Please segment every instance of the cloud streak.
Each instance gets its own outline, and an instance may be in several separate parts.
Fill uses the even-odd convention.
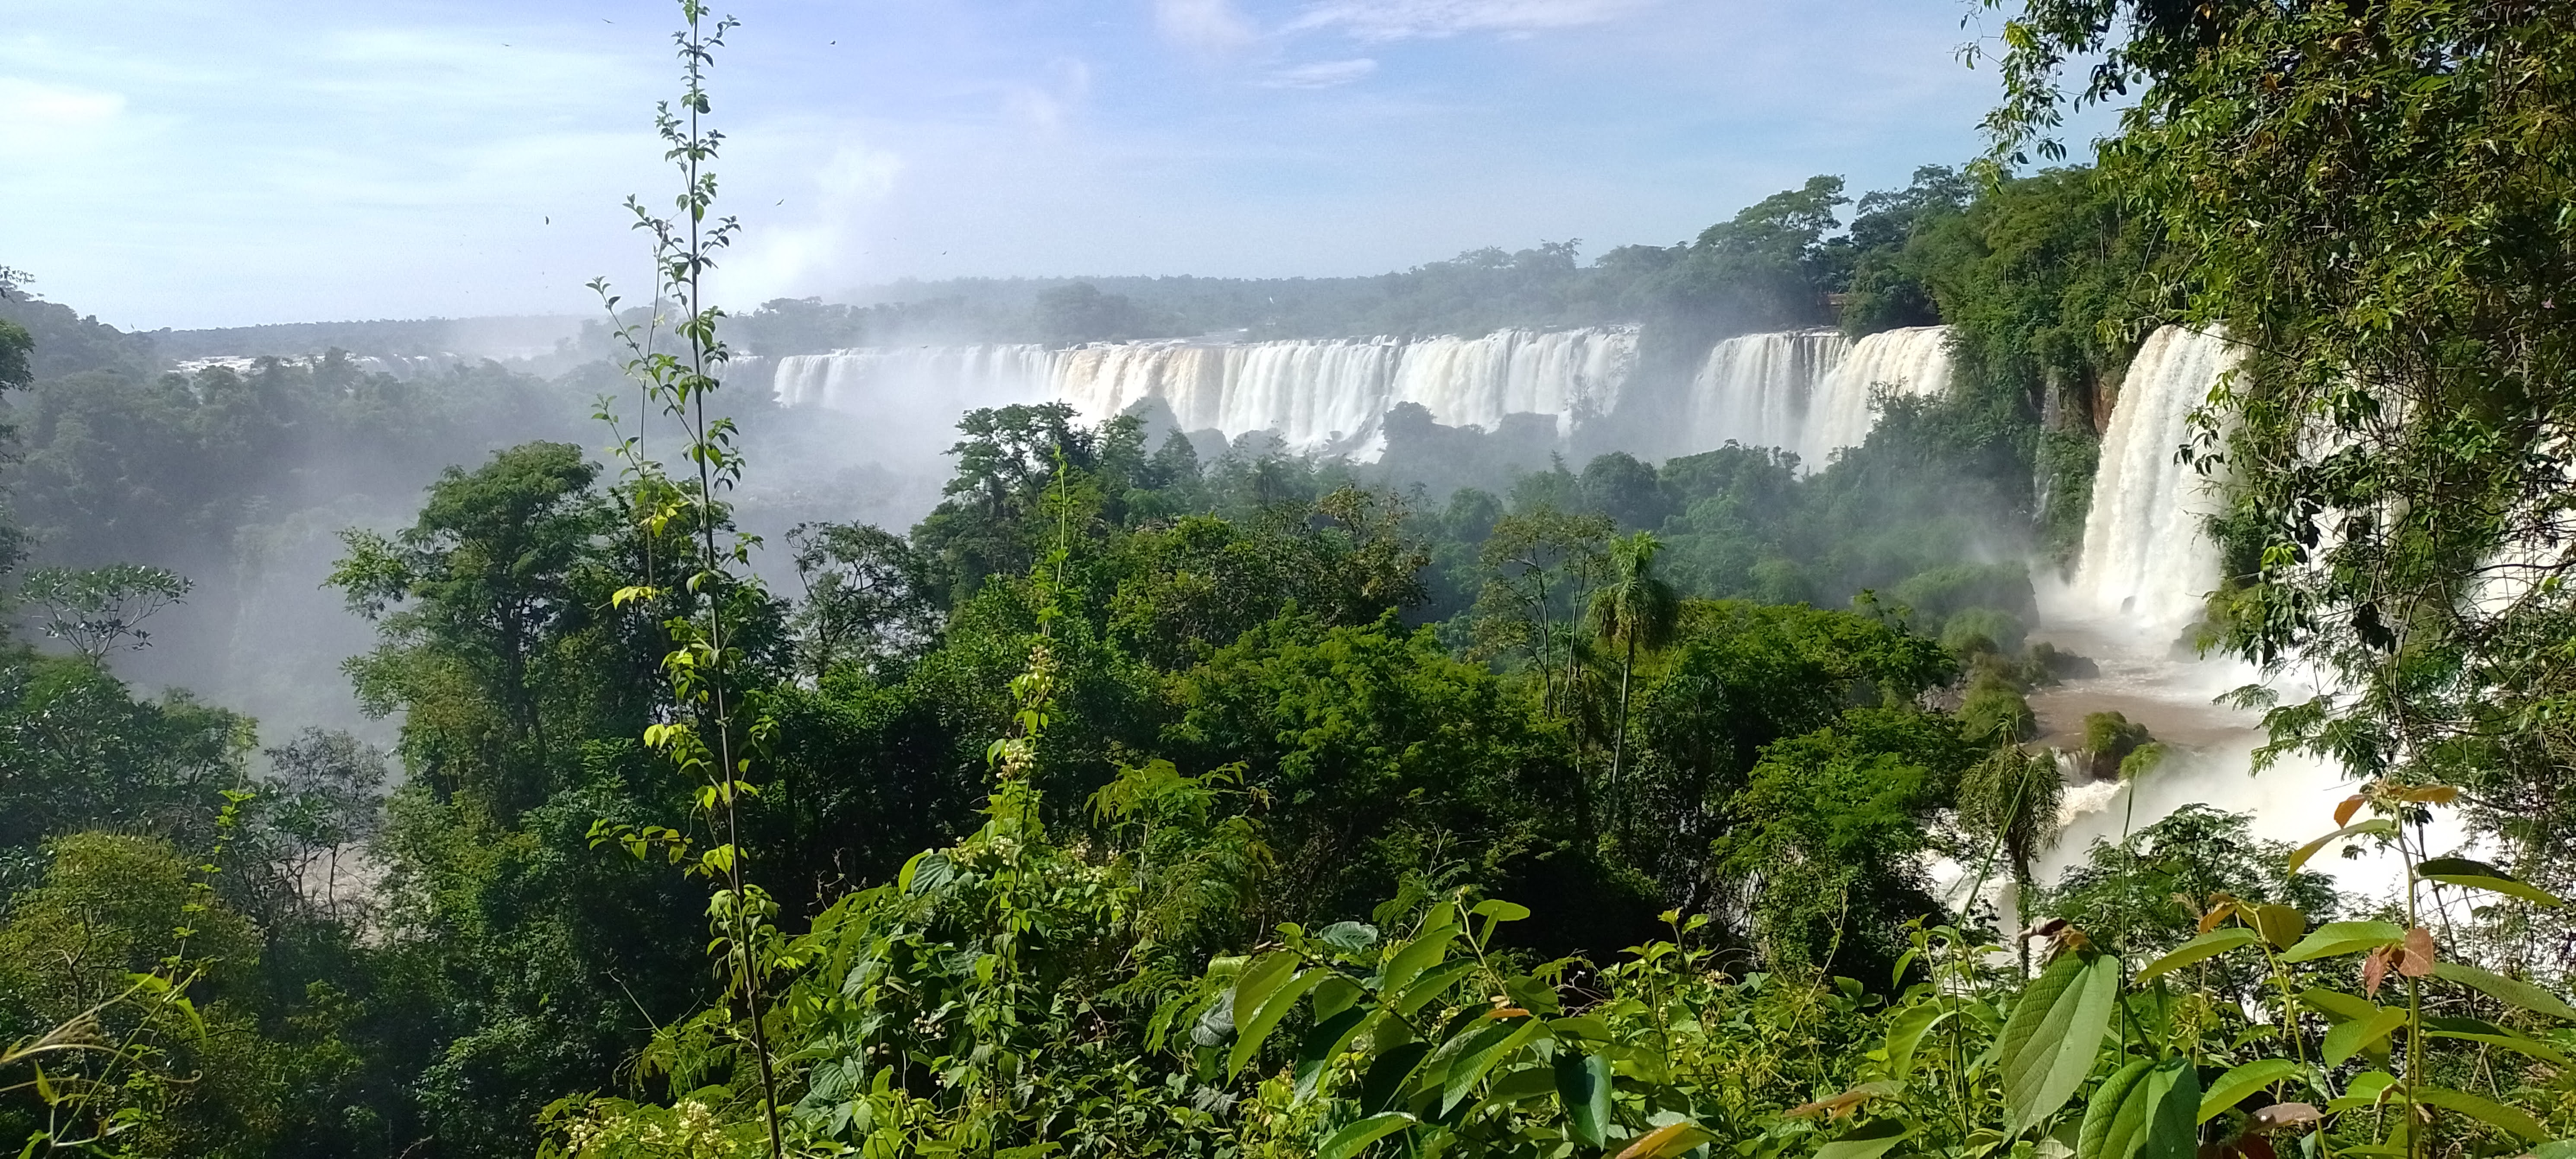
[[[1316,62],[1273,71],[1260,83],[1263,87],[1287,89],[1325,89],[1353,83],[1377,71],[1378,62],[1370,57],[1342,60]]]
[[[1253,20],[1234,7],[1230,0],[1156,0],[1155,10],[1157,25],[1163,36],[1187,50],[1205,57],[1221,57],[1249,47],[1259,38],[1259,31]]]
[[[1327,0],[1310,7],[1286,26],[1289,31],[1336,29],[1363,41],[1382,42],[1427,38],[1444,38],[1475,32],[1521,35],[1607,23],[1649,7],[1655,0]]]

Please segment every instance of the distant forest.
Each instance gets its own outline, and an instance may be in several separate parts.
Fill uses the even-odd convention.
[[[1940,320],[1924,270],[1939,240],[1926,226],[1962,217],[1974,200],[1968,179],[1950,167],[1921,168],[1907,188],[1850,196],[1839,177],[1821,176],[1772,196],[1674,246],[1626,245],[1584,262],[1579,241],[1545,242],[1517,251],[1492,246],[1384,275],[1325,278],[1245,278],[1161,276],[906,280],[822,297],[773,299],[725,320],[738,354],[783,356],[867,345],[994,342],[1066,344],[1211,336],[1240,340],[1486,333],[1496,329],[1644,324],[1665,360],[1685,360],[1729,333],[1841,324],[1855,333]],[[446,353],[547,362],[546,371],[609,355],[610,329],[603,318],[521,317],[320,322],[135,335],[158,358],[319,355],[333,348],[386,358]]]

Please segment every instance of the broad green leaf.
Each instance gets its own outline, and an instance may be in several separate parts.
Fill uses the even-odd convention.
[[[1318,1149],[1318,1159],[1349,1159],[1377,1140],[1407,1128],[1417,1122],[1413,1116],[1399,1112],[1383,1112],[1351,1123],[1334,1132]]]
[[[1815,1159],[1875,1159],[1892,1149],[1911,1133],[1900,1120],[1880,1119],[1854,1128],[1835,1141],[1823,1145],[1816,1153]]]
[[[1444,925],[1397,950],[1380,975],[1380,991],[1391,994],[1399,991],[1424,970],[1441,960],[1458,932],[1454,925]]]
[[[2541,1124],[2527,1112],[2463,1092],[2437,1087],[2424,1087],[2416,1090],[2414,1096],[2418,1102],[2457,1112],[2533,1142],[2545,1141],[2548,1136]]]
[[[2338,1112],[2364,1107],[2375,1106],[2396,1082],[2393,1076],[2382,1070],[2371,1070],[2356,1076],[2345,1085],[2345,1094],[2332,1100],[2328,1105],[2328,1111]]]
[[[1362,1078],[1362,1108],[1387,1108],[1394,1104],[1406,1085],[1406,1081],[1430,1053],[1431,1043],[1416,1041],[1399,1045],[1386,1050],[1375,1058]]]
[[[1284,985],[1272,987],[1258,1009],[1247,1019],[1239,990],[1235,1009],[1237,1018],[1237,1040],[1228,1055],[1228,1076],[1238,1073],[1254,1057],[1264,1040],[1305,994],[1336,973],[1330,969],[1318,967],[1300,972]]]
[[[1335,975],[1318,986],[1314,993],[1314,1011],[1317,1019],[1328,1019],[1352,1008],[1365,993],[1358,984],[1345,976]]]
[[[2366,834],[2393,835],[2397,832],[2394,820],[2386,818],[2376,818],[2346,826],[2302,846],[2291,854],[2287,862],[2287,870],[2294,875],[2309,860],[2326,846],[2337,840]]]
[[[2299,999],[2331,1020],[2339,1022],[2374,1017],[2382,1008],[2370,1000],[2355,995],[2329,989],[2312,987],[2301,992]]]
[[[2302,962],[2327,957],[2363,952],[2403,941],[2405,929],[2392,923],[2379,921],[2345,921],[2329,923],[2312,932],[2281,956],[2284,962]]]
[[[1588,1014],[1551,1020],[1551,1029],[1561,1036],[1596,1041],[1608,1041],[1612,1036],[1608,1023],[1599,1017]]]
[[[1904,1008],[1889,1018],[1885,1051],[1888,1071],[1891,1077],[1902,1079],[1910,1074],[1916,1053],[1922,1040],[1932,1029],[1955,1013],[1955,1008],[1927,1002]]]
[[[1684,1121],[1665,1125],[1636,1138],[1618,1153],[1617,1159],[1659,1159],[1682,1152],[1714,1139],[1715,1135],[1693,1122]]]
[[[2424,1020],[2426,1036],[2477,1042],[2513,1051],[2561,1065],[2568,1064],[2569,1057],[2555,1046],[2482,1020],[2451,1017],[2429,1017]]]
[[[1332,1058],[1339,1053],[1359,1030],[1362,1022],[1371,1011],[1365,1007],[1352,1007],[1330,1016],[1309,1030],[1302,1041],[1296,1062],[1295,1097],[1301,1101],[1311,1097]]]
[[[2550,991],[2528,982],[2504,977],[2472,966],[2448,961],[2435,964],[2434,977],[2475,989],[2512,1006],[2566,1021],[2576,1021],[2576,1009]]]
[[[1560,1048],[1553,1065],[1557,1093],[1567,1117],[1570,1136],[1584,1147],[1597,1149],[1607,1146],[1606,1132],[1612,1117],[1613,1076],[1611,1060],[1599,1055],[1580,1054]]]
[[[2531,1152],[2533,1159],[2576,1159],[2576,1140],[2558,1140],[2536,1145]]]
[[[1514,1104],[1552,1095],[1555,1091],[1555,1078],[1553,1069],[1549,1064],[1539,1063],[1516,1068],[1495,1077],[1489,1098],[1493,1103]]]
[[[1487,1025],[1508,1031],[1500,1040],[1480,1045],[1453,1060],[1447,1069],[1440,1113],[1445,1117],[1463,1101],[1491,1068],[1526,1044],[1544,1029],[1543,1023],[1531,1016],[1507,1020],[1497,1020]]]
[[[2188,1058],[2178,1056],[2159,1061],[2137,1059],[2120,1068],[2093,1093],[2079,1133],[2076,1159],[2193,1159],[2197,1143],[2197,1112],[2201,1099],[2196,1069]]]
[[[2490,864],[2463,858],[2438,858],[2419,863],[2415,868],[2415,875],[2421,879],[2501,893],[2531,901],[2547,908],[2564,904],[2561,899]]]
[[[1233,989],[1233,1006],[1239,1023],[1247,1020],[1258,1010],[1273,991],[1294,976],[1303,959],[1295,951],[1277,950],[1260,956],[1247,963],[1236,977]]]
[[[2322,1054],[2327,1065],[2340,1065],[2356,1053],[2387,1037],[2407,1022],[2407,1011],[2397,1008],[2383,1008],[2369,1018],[2346,1021],[2330,1029],[2324,1039]]]
[[[2018,1135],[2055,1113],[2079,1088],[2098,1058],[2121,984],[2117,959],[2086,950],[2063,954],[2026,988],[2005,1024],[1996,1045],[2002,1073],[2010,1134]]]
[[[2300,911],[2287,905],[2266,904],[2251,907],[2252,919],[2264,939],[2277,949],[2286,949],[2297,941],[2305,932],[2308,918]]]
[[[2229,1070],[2210,1085],[2199,1106],[2196,1121],[2204,1123],[2237,1104],[2256,1091],[2284,1080],[2304,1076],[2306,1067],[2290,1059],[2269,1058],[2243,1064]]]
[[[1317,938],[1326,944],[1350,954],[1361,954],[1376,944],[1380,932],[1373,926],[1363,923],[1345,920],[1331,924],[1318,931]]]
[[[1473,971],[1478,965],[1473,958],[1444,962],[1422,973],[1403,988],[1395,1005],[1405,1016],[1410,1017],[1435,1000],[1443,996],[1458,979]]]
[[[2250,944],[2258,940],[2256,931],[2239,926],[2210,931],[2196,937],[2147,966],[2134,977],[2134,984],[2142,985],[2166,973],[2196,964],[2231,949]]]

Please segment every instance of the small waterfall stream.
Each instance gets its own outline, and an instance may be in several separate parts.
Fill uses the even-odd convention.
[[[2202,597],[2217,583],[2219,554],[2202,529],[2203,518],[2217,509],[2207,480],[2176,456],[2190,436],[2188,417],[2239,358],[2223,337],[2166,326],[2153,333],[2132,360],[2101,449],[2073,594],[2098,614],[2117,617],[2144,633],[2164,632],[2167,641],[2198,617]]]

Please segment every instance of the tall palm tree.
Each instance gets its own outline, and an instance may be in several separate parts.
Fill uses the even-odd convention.
[[[1611,806],[1614,818],[1624,818],[1619,795],[1624,764],[1625,734],[1629,722],[1633,669],[1639,650],[1657,651],[1669,643],[1678,627],[1680,600],[1670,585],[1654,574],[1653,563],[1663,545],[1651,532],[1643,531],[1612,541],[1607,582],[1593,592],[1588,612],[1594,635],[1621,651],[1622,663],[1610,787]]]
[[[1972,835],[1989,844],[1988,858],[1999,857],[2013,882],[2016,920],[2027,924],[2037,859],[2056,843],[2064,789],[2054,758],[2026,754],[2018,745],[2003,743],[1987,758],[1963,772],[1957,790],[1959,819]],[[1986,862],[1979,867],[1976,889],[1981,890],[1992,863]],[[2026,976],[2029,968],[2028,941],[2021,943],[2021,965]],[[1977,899],[1972,895],[1964,900],[1962,908],[1974,906]]]

